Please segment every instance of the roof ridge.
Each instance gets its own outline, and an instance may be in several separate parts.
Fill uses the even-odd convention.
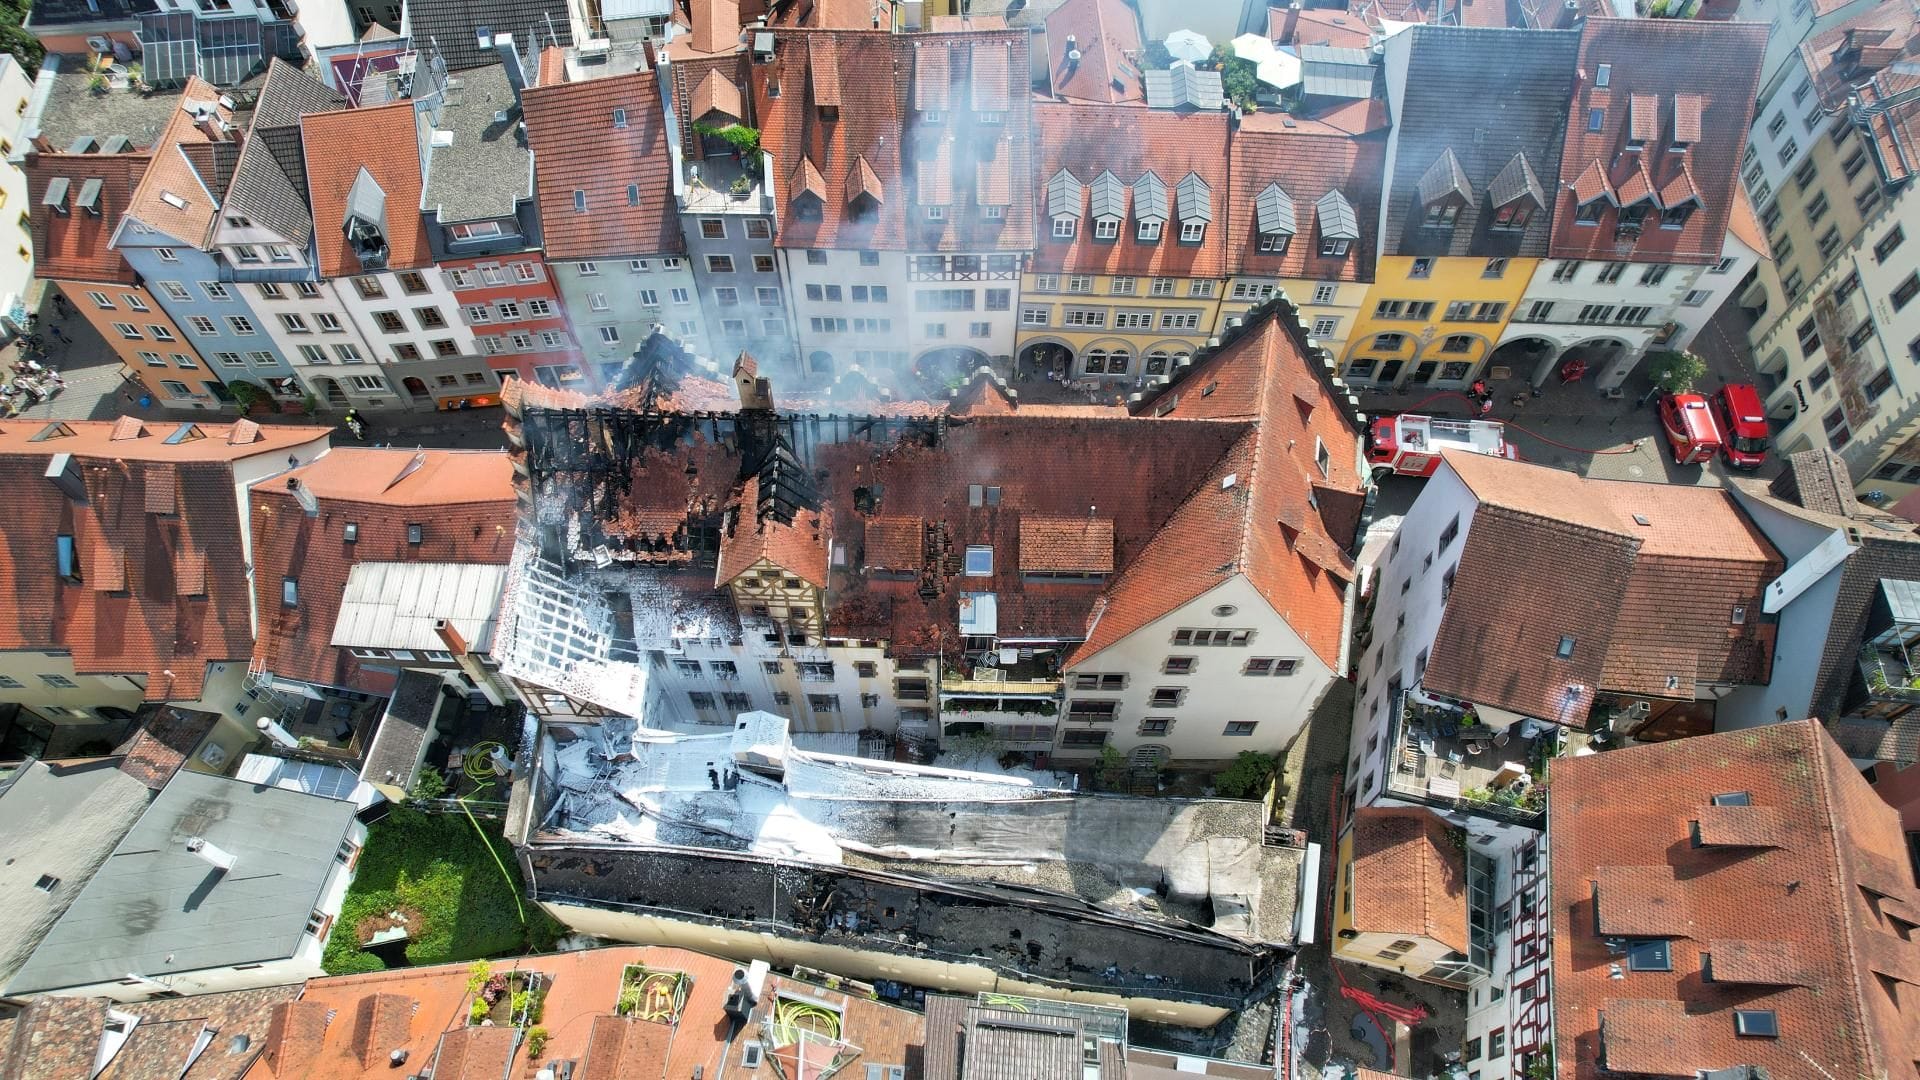
[[[1250,422],[1254,425],[1253,442],[1244,483],[1248,496],[1244,501],[1244,511],[1242,515],[1239,553],[1236,562],[1236,571],[1244,573],[1250,562],[1255,528],[1252,492],[1261,472],[1262,437],[1268,420],[1267,412],[1269,398],[1275,376],[1270,354],[1273,343],[1270,336],[1264,337],[1255,344],[1261,374],[1258,380],[1255,415]],[[1257,332],[1268,335],[1278,331],[1279,319],[1273,318],[1264,321]]]
[[[1850,1037],[1864,1061],[1873,1062],[1878,1048],[1865,1036],[1871,1024],[1866,1005],[1866,989],[1862,984],[1853,913],[1850,906],[1853,898],[1848,895],[1848,846],[1842,842],[1834,797],[1834,785],[1828,758],[1820,743],[1819,720],[1807,720],[1798,740],[1804,751],[1814,759],[1811,772],[1818,787],[1816,804],[1822,809],[1821,833],[1833,856],[1828,868],[1842,907],[1837,922],[1839,935],[1849,961],[1845,967],[1852,992],[1846,997]]]

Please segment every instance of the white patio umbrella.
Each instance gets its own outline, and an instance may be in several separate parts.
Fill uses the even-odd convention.
[[[1171,33],[1164,41],[1164,45],[1171,57],[1197,63],[1208,58],[1212,52],[1212,45],[1208,38],[1194,31],[1183,29]]]
[[[1277,51],[1273,42],[1261,35],[1247,32],[1231,40],[1232,53],[1237,57],[1257,64],[1272,57]]]
[[[1287,48],[1275,49],[1273,55],[1259,62],[1256,67],[1256,77],[1260,81],[1276,88],[1283,89],[1299,84],[1302,79],[1302,67],[1300,59]]]

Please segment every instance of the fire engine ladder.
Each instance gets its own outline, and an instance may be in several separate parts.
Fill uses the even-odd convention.
[[[1530,863],[1517,863],[1514,878],[1512,955],[1517,958],[1524,943],[1530,943],[1533,950],[1526,964],[1545,978],[1551,968],[1549,952],[1551,943],[1550,906],[1541,894],[1545,856],[1536,850]],[[1543,988],[1528,1001],[1521,1001],[1515,987],[1509,987],[1510,1043],[1515,1053],[1537,1049],[1545,1044],[1550,1022],[1550,994]],[[1510,966],[1520,967],[1517,961]]]

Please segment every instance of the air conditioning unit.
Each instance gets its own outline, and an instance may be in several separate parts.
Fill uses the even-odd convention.
[[[92,52],[100,54],[110,54],[112,47],[108,38],[100,36],[88,36],[87,41],[87,46]]]

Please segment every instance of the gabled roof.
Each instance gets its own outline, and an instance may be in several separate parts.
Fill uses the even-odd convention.
[[[1488,197],[1495,208],[1505,207],[1523,198],[1529,198],[1539,209],[1545,209],[1548,203],[1541,184],[1524,152],[1517,152],[1493,179],[1488,188]]]
[[[366,272],[347,245],[342,224],[346,219],[349,193],[364,168],[384,193],[386,210],[383,231],[388,248],[387,271],[429,266],[431,256],[420,208],[422,183],[412,102],[402,101],[388,105],[306,116],[301,121],[306,166],[318,241],[318,268],[325,277],[352,277]]]
[[[564,260],[679,252],[684,246],[673,204],[673,170],[656,76],[651,71],[531,88],[523,93],[529,140],[535,159],[535,184],[544,246],[549,259]],[[586,191],[587,212],[574,212],[574,191]],[[615,127],[613,109],[625,109],[626,127]],[[731,86],[716,70],[708,78]],[[730,107],[741,109],[736,90]]]
[[[300,469],[253,486],[250,499],[258,636],[252,651],[255,664],[281,679],[381,693],[391,688],[392,675],[364,670],[347,648],[334,648],[331,641],[354,565],[373,562],[506,564],[514,542],[515,512],[510,466],[504,452],[421,451],[339,447]],[[287,480],[296,480],[318,501],[318,514],[307,515]],[[282,603],[282,581],[296,579],[300,604],[290,609]],[[421,526],[421,542],[410,543],[409,527]]]
[[[1357,931],[1429,939],[1464,955],[1468,950],[1466,871],[1464,847],[1452,836],[1455,828],[1428,808],[1364,806],[1354,811],[1352,825],[1352,925]]]
[[[1068,0],[1046,18],[1046,37],[1052,94],[1062,100],[1113,104],[1145,101],[1142,76],[1136,60],[1142,48],[1139,20],[1132,7],[1121,0]]]
[[[347,104],[321,82],[290,63],[276,58],[270,62],[249,126],[248,134],[226,192],[225,208],[279,234],[295,246],[305,246],[312,237],[313,221],[308,201],[301,141],[300,117],[308,114],[338,111]]]
[[[1474,191],[1451,147],[1443,149],[1420,179],[1417,189],[1417,195],[1421,206],[1429,206],[1451,196],[1469,204],[1474,201]]]
[[[231,171],[241,149],[232,132],[233,110],[221,104],[221,92],[195,75],[189,78],[181,93],[180,104],[153,147],[153,158],[126,212],[154,231],[199,249],[207,244]],[[210,119],[200,120],[189,110],[198,108]]]
[[[1174,211],[1184,210],[1196,220],[1202,207],[1211,215],[1211,192],[1227,190],[1227,116],[1221,112],[1179,113],[1120,105],[1077,105],[1040,101],[1033,106],[1038,166],[1034,174],[1049,214],[1067,213],[1084,217],[1089,213],[1078,183],[1062,184],[1058,179],[1063,172],[1084,179],[1108,170],[1132,189],[1136,219],[1142,210],[1139,181],[1147,172],[1175,186]],[[1045,231],[1036,238],[1035,268],[1044,271],[1203,277],[1219,276],[1224,270],[1228,213],[1221,213],[1205,231],[1201,244],[1180,243],[1177,229],[1169,228],[1158,241],[1142,242],[1132,224],[1124,225],[1114,241],[1095,240],[1091,227],[1080,227],[1070,239],[1055,238]],[[1160,207],[1148,207],[1147,213],[1165,213]]]
[[[1390,56],[1405,50],[1408,55],[1404,86],[1395,102],[1398,132],[1394,171],[1391,177],[1380,250],[1385,255],[1544,256],[1550,229],[1547,214],[1534,215],[1524,230],[1489,230],[1486,190],[1518,153],[1526,153],[1543,194],[1560,186],[1560,161],[1540,148],[1559,144],[1567,123],[1566,101],[1573,85],[1580,36],[1574,31],[1500,29],[1422,24],[1391,35],[1385,44]],[[1451,228],[1423,228],[1427,195],[1456,189],[1466,191],[1465,202]],[[1449,150],[1460,170],[1442,164]]]
[[[1600,258],[1705,265],[1721,259],[1741,185],[1737,176],[1752,119],[1767,31],[1763,24],[1700,20],[1590,18],[1581,26],[1578,67],[1590,76],[1575,86],[1568,108],[1560,167],[1582,179],[1570,192],[1555,196],[1550,255],[1557,258]],[[1691,203],[1693,210],[1679,229],[1649,219],[1637,233],[1621,233],[1612,212],[1603,210],[1596,224],[1577,223],[1575,209],[1597,197],[1597,173],[1616,194],[1621,208],[1650,200],[1658,210]],[[1607,87],[1598,87],[1590,75],[1602,66],[1611,68]],[[1600,131],[1589,130],[1597,113]]]
[[[1444,461],[1478,501],[1423,680],[1434,693],[1580,727],[1597,691],[1693,701],[1697,684],[1764,684],[1771,670],[1773,627],[1757,617],[1764,589],[1784,569],[1784,560],[1724,490],[1591,479],[1543,466],[1448,451]]]
[[[1103,170],[1090,184],[1091,196],[1089,207],[1091,216],[1096,219],[1104,217],[1120,218],[1126,215],[1126,188],[1111,171]],[[1136,189],[1150,178],[1149,174],[1136,184]],[[1164,186],[1160,198],[1164,207]],[[1164,209],[1159,216],[1164,219]]]
[[[736,122],[744,119],[745,111],[742,96],[738,87],[718,69],[712,69],[702,78],[694,91],[691,115],[697,123],[716,113]]]
[[[143,438],[111,440],[113,424],[105,421],[15,422],[0,427],[0,480],[11,494],[8,531],[11,542],[0,556],[0,587],[19,604],[15,615],[0,623],[0,649],[56,649],[70,651],[77,672],[143,677],[148,700],[192,700],[200,695],[209,662],[240,660],[252,652],[249,591],[240,537],[233,464],[258,455],[273,463],[326,437],[331,429],[287,426],[256,427],[254,442],[236,445],[225,440],[229,425],[150,423]],[[75,502],[44,475],[57,454],[66,454],[87,501]],[[103,552],[118,552],[125,589],[101,592],[93,578]],[[59,578],[55,555],[58,536],[72,536],[80,581]],[[204,556],[200,594],[184,593],[181,567]],[[44,429],[50,437],[32,441]]]
[[[445,61],[448,72],[457,72],[498,62],[499,56],[493,49],[479,44],[478,31],[484,28],[495,34],[509,34],[523,51],[537,41],[542,47],[556,45],[563,48],[573,45],[571,12],[567,0],[407,0],[404,21],[414,43],[423,50],[430,40]]]
[[[0,1076],[61,1080],[239,1080],[254,1056],[227,1050],[238,1040],[258,1046],[267,1034],[275,1006],[293,999],[300,991],[298,984],[137,1002],[120,1002],[105,998],[43,997],[31,1000],[7,1029],[0,1024]],[[109,1025],[109,1011],[138,1017],[128,1037],[113,1050],[104,1070],[95,1068]],[[209,1029],[217,1033],[221,1045],[200,1046],[201,1034]]]
[[[1258,233],[1272,235],[1293,235],[1297,232],[1296,216],[1292,199],[1278,183],[1269,183],[1255,198],[1255,223]]]
[[[1550,794],[1554,1011],[1560,1076],[1586,1080],[1629,1072],[1676,1076],[1751,1066],[1773,1075],[1892,1076],[1920,1056],[1920,1029],[1912,1023],[1913,991],[1920,982],[1920,945],[1895,929],[1920,923],[1920,901],[1898,812],[1881,799],[1817,722],[1802,720],[1556,760]],[[1603,920],[1617,916],[1649,936],[1667,938],[1671,971],[1611,972],[1625,961],[1596,930],[1595,907]],[[1765,851],[1692,842],[1693,821],[1753,818],[1769,846]],[[1736,1032],[1735,1010],[1770,1011],[1777,1019],[1778,1037],[1743,1037]],[[1745,806],[1714,806],[1716,795],[1745,794]]]
[[[1231,193],[1227,201],[1230,208],[1252,207],[1253,213],[1229,211],[1228,272],[1335,281],[1368,280],[1372,274],[1384,140],[1378,135],[1352,136],[1309,125],[1289,125],[1281,114],[1261,113],[1246,116],[1231,137]],[[1283,252],[1261,252],[1258,235],[1266,231],[1277,199],[1270,191],[1281,192],[1289,205],[1280,218],[1294,238]],[[1320,237],[1351,237],[1348,253],[1338,257],[1322,257]]]

